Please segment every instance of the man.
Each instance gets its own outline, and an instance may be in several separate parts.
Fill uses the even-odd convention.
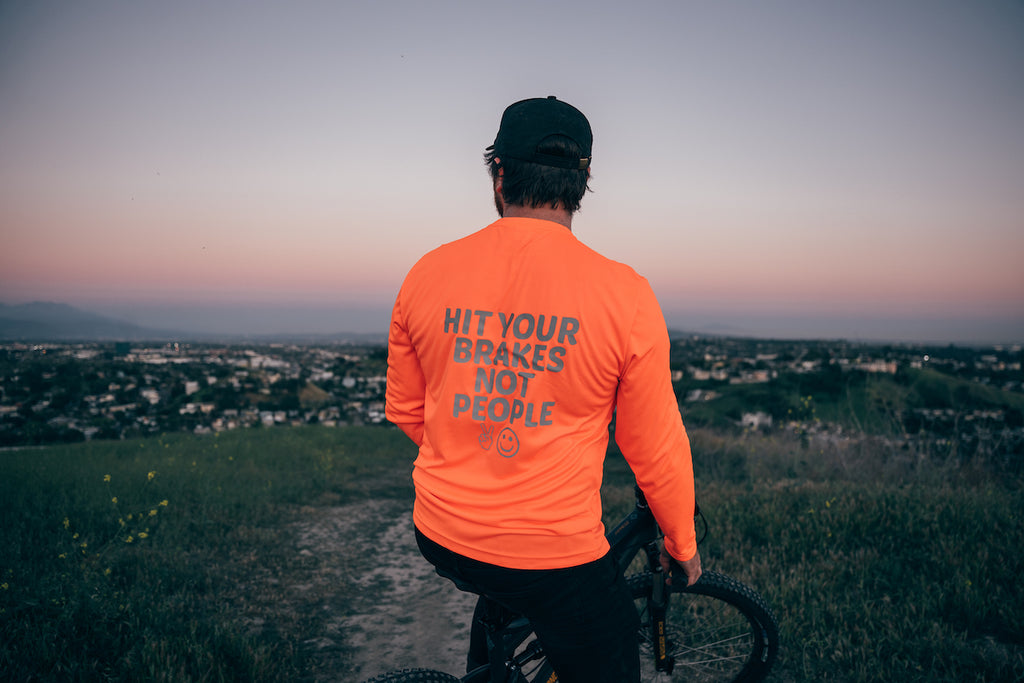
[[[664,318],[648,282],[628,267],[604,258],[575,239],[571,221],[588,186],[593,134],[585,115],[566,103],[550,97],[519,101],[505,109],[495,141],[485,154],[500,219],[482,230],[428,253],[410,271],[395,302],[389,336],[386,416],[420,446],[413,473],[416,492],[414,522],[421,551],[439,573],[529,618],[561,682],[638,681],[637,616],[624,581],[610,557],[601,519],[600,487],[611,419],[616,418],[616,439],[665,534],[664,567],[677,560],[688,583],[696,581],[701,572],[693,525],[694,495],[690,449],[670,381],[668,337]]]

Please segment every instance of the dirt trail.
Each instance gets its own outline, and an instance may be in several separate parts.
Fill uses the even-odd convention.
[[[299,553],[315,567],[306,584],[291,586],[290,594],[320,611],[326,625],[321,634],[303,644],[317,663],[316,683],[355,683],[389,670],[411,667],[433,668],[455,674],[463,671],[475,596],[457,590],[450,582],[437,576],[416,548],[409,501],[382,500],[336,507],[311,509],[311,518],[293,527]],[[342,593],[349,595],[343,603],[333,596]]]

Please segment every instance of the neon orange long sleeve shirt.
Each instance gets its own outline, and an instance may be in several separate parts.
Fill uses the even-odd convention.
[[[694,497],[691,452],[670,381],[668,336],[662,312],[647,281],[626,266],[607,259],[580,243],[569,229],[554,222],[525,218],[503,218],[478,232],[428,253],[409,272],[397,297],[390,325],[386,415],[420,446],[413,473],[416,492],[413,521],[424,535],[453,551],[473,559],[510,568],[543,569],[570,567],[598,559],[609,550],[601,518],[600,488],[610,420],[616,415],[615,437],[666,536],[666,550],[683,562],[696,553],[693,519]]]

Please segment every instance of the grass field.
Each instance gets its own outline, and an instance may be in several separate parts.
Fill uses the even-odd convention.
[[[261,428],[203,437],[172,435],[140,441],[106,442],[2,452],[0,548],[0,670],[8,681],[313,681],[327,678],[309,646],[324,624],[316,612],[276,613],[274,624],[255,624],[250,605],[274,602],[273,594],[252,594],[253,577],[272,575],[277,582],[296,580],[306,568],[288,532],[290,522],[320,509],[372,498],[412,499],[409,471],[414,449],[396,429]],[[782,628],[782,654],[772,681],[1011,681],[1024,679],[1024,594],[1017,583],[1024,572],[1024,489],[1020,480],[859,445],[858,449],[809,452],[800,442],[779,436],[729,435],[698,430],[692,433],[699,499],[712,528],[702,549],[705,565],[736,576],[759,590],[775,609]],[[614,451],[608,459],[605,492],[607,520],[619,518],[632,503],[631,474]],[[356,587],[339,583],[339,598]]]

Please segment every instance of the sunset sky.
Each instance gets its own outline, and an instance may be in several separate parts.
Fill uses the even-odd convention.
[[[555,94],[587,113],[595,133],[592,189],[573,225],[581,241],[648,277],[673,328],[768,336],[963,342],[1024,342],[1024,3],[1019,0],[926,0],[687,2],[192,2],[41,2],[0,2],[0,302],[59,301],[145,325],[210,331],[277,332],[385,331],[391,304],[406,271],[425,251],[485,226],[496,218],[482,157],[505,106],[522,98]]]

